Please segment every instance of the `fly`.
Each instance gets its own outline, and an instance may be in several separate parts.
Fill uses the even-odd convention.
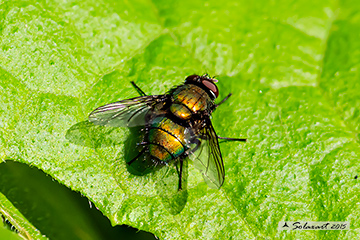
[[[128,167],[133,168],[138,175],[146,174],[149,169],[154,169],[174,164],[179,177],[179,184],[178,189],[182,190],[182,182],[183,162],[190,158],[202,174],[206,183],[212,188],[220,188],[223,184],[225,177],[224,165],[219,145],[218,139],[233,141],[246,141],[246,139],[238,138],[225,138],[217,136],[210,119],[212,112],[230,97],[231,93],[216,105],[215,100],[219,94],[216,84],[217,80],[206,75],[201,76],[197,75],[188,76],[182,85],[175,87],[165,94],[161,95],[146,95],[133,81],[131,83],[141,96],[108,104],[95,109],[89,116],[89,121],[97,125],[116,127],[130,127],[137,140],[133,148],[125,149],[125,160]]]

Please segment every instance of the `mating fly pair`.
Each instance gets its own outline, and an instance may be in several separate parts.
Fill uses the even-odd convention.
[[[224,138],[217,136],[210,120],[211,113],[221,104],[231,96],[230,94],[218,104],[213,101],[220,95],[216,84],[217,80],[206,75],[201,76],[195,75],[188,76],[183,84],[172,89],[164,95],[146,95],[135,83],[131,82],[141,96],[108,104],[95,109],[89,116],[89,121],[97,125],[116,127],[129,127],[134,129],[133,133],[137,139],[137,143],[131,148],[125,149],[126,162],[130,168],[134,169],[137,175],[143,175],[154,169],[174,164],[179,177],[179,190],[182,189],[183,162],[188,158],[192,160],[195,166],[203,175],[205,182],[212,188],[220,188],[224,182],[225,174],[224,165],[219,145],[218,139],[237,141],[246,141],[246,139],[230,138]]]

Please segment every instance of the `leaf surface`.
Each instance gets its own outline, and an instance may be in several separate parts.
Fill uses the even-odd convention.
[[[0,6],[0,60],[0,155],[2,160],[10,159],[39,168],[61,183],[89,198],[113,224],[125,224],[150,232],[163,239],[252,239],[259,238],[308,239],[359,239],[359,180],[355,178],[359,173],[360,84],[359,80],[360,54],[359,32],[360,26],[360,4],[356,1],[258,1],[251,3],[244,1],[136,1],[126,2],[90,1],[25,1],[7,1]],[[172,87],[181,84],[187,75],[206,73],[219,76],[220,100],[232,91],[233,96],[214,112],[212,121],[217,134],[224,137],[248,137],[248,143],[227,142],[221,144],[226,174],[224,186],[219,190],[209,189],[199,173],[190,163],[187,181],[187,202],[182,212],[174,216],[167,210],[156,188],[161,174],[152,174],[142,177],[135,177],[128,172],[123,158],[127,129],[93,129],[79,124],[87,120],[88,114],[95,108],[108,103],[137,96],[129,81],[135,81],[146,94],[163,94]],[[278,221],[306,221],[351,221],[350,231],[277,231]]]

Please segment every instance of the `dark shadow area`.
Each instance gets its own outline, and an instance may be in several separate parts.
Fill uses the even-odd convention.
[[[119,145],[123,144],[127,132],[126,128],[112,127],[108,127],[96,125],[88,121],[84,121],[75,124],[68,129],[65,136],[68,141],[74,144],[81,146],[92,148],[111,147],[109,146]]]
[[[112,227],[109,220],[98,210],[93,205],[88,199],[60,184],[40,170],[18,162],[9,161],[0,164],[0,190],[25,217],[37,228],[50,239],[70,240],[73,239],[136,239],[156,239],[152,234],[129,227],[124,225]]]
[[[118,157],[126,162],[127,170],[132,174],[138,176],[142,176],[160,169],[160,167],[155,167],[153,162],[146,154],[142,154],[143,147],[139,144],[143,139],[143,132],[141,131],[142,127],[122,128],[108,127],[96,125],[88,121],[83,121],[72,126],[67,131],[65,136],[68,141],[74,144],[81,146],[92,148],[110,147],[111,146],[125,144],[125,150],[124,154]],[[136,161],[131,161],[136,158]]]
[[[133,127],[129,128],[113,127],[108,127],[96,125],[88,121],[83,121],[71,126],[66,133],[65,138],[72,143],[78,145],[91,148],[98,148],[124,144],[125,149],[124,153],[118,156],[119,161],[125,161],[127,169],[133,176],[133,178],[142,177],[148,174],[157,172],[161,169],[167,173],[158,173],[159,180],[157,181],[156,188],[157,192],[160,197],[165,208],[169,212],[174,215],[180,213],[185,206],[187,201],[188,192],[187,191],[187,180],[188,174],[187,161],[183,161],[185,162],[181,179],[182,181],[182,190],[178,190],[179,182],[179,176],[173,163],[168,166],[160,165],[156,166],[142,145],[140,144],[143,140],[144,134],[143,127]],[[122,177],[117,174],[113,174],[116,180],[121,186]]]
[[[127,170],[134,175],[134,178],[143,176],[150,173],[156,173],[159,179],[156,183],[156,191],[162,201],[161,201],[166,210],[173,215],[179,214],[182,211],[186,204],[188,195],[187,188],[187,180],[188,174],[187,161],[185,161],[183,165],[181,181],[182,189],[179,190],[179,175],[174,164],[172,163],[167,166],[161,165],[154,165],[154,162],[151,158],[145,147],[139,144],[144,138],[144,133],[141,127],[132,127],[124,143],[125,145],[125,152],[123,158],[125,159]],[[160,173],[159,170],[163,170]],[[116,180],[120,181],[121,179]]]
[[[125,160],[127,169],[131,174],[138,176],[142,176],[158,170],[163,167],[162,165],[158,166],[155,166],[149,155],[143,145],[138,144],[143,141],[144,136],[144,132],[142,131],[142,127],[133,127],[129,128],[130,132],[124,142],[125,146],[125,151],[123,159]]]
[[[173,215],[179,214],[185,206],[187,202],[188,194],[187,189],[188,167],[188,162],[184,160],[181,181],[181,189],[179,189],[179,175],[174,165],[170,165],[167,170],[166,168],[166,173],[164,177],[156,183],[156,189],[157,193],[161,199],[162,204],[169,213]]]

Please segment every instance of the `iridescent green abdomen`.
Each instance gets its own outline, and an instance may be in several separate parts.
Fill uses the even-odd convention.
[[[175,159],[185,152],[185,127],[182,126],[165,117],[159,117],[154,119],[150,127],[149,127],[147,143],[149,148],[150,155],[156,159],[164,162],[168,162]]]
[[[173,102],[170,107],[170,111],[177,117],[183,120],[187,120],[190,119],[192,114],[201,111],[206,111],[209,107],[209,103],[212,101],[206,91],[199,87],[193,84],[187,84],[179,87],[174,91],[172,96]]]

